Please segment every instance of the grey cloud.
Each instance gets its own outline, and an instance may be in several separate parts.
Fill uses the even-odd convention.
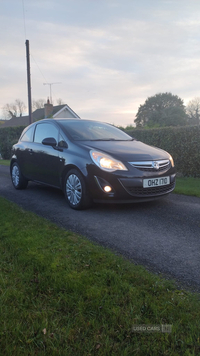
[[[43,81],[63,83],[53,87],[53,95],[55,99],[60,97],[70,105],[80,115],[97,118],[106,118],[110,123],[115,121],[120,124],[119,120],[126,124],[132,123],[139,105],[143,103],[147,97],[159,92],[170,91],[187,100],[198,95],[199,83],[197,74],[200,68],[199,57],[200,48],[199,44],[200,22],[198,18],[200,4],[197,0],[185,1],[173,0],[140,0],[108,0],[95,1],[91,0],[47,0],[31,0],[23,2],[25,6],[26,32],[27,36],[30,41],[32,85],[33,97],[46,97],[48,93],[48,87],[43,86]],[[13,101],[20,95],[22,100],[27,101],[26,84],[25,51],[25,40],[23,16],[14,0],[5,3],[4,8],[0,15],[1,25],[7,29],[4,35],[0,40],[0,68],[2,75],[1,87],[0,106]]]

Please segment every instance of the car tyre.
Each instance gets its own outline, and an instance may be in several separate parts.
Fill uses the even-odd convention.
[[[21,170],[17,162],[14,162],[11,167],[11,174],[12,182],[16,190],[17,189],[24,189],[26,188],[28,184],[28,180],[24,178],[21,172]]]
[[[89,207],[91,205],[92,201],[88,192],[84,178],[80,172],[76,169],[72,169],[67,173],[65,178],[64,189],[65,197],[69,205],[72,209],[79,210],[85,209]]]

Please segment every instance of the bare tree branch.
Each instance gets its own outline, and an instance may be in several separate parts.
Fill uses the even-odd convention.
[[[32,105],[33,110],[40,109],[40,108],[44,108],[45,100],[46,99],[42,99],[34,100],[33,98]]]
[[[186,108],[187,115],[189,116],[189,120],[191,124],[200,124],[200,97],[197,97],[195,98],[189,102]]]
[[[3,108],[3,113],[5,118],[9,119],[14,117],[23,116],[21,115],[25,112],[26,108],[25,104],[19,99],[16,99],[14,103],[7,103]]]
[[[63,105],[64,103],[62,99],[60,98],[58,99],[57,100],[57,104],[59,105]]]

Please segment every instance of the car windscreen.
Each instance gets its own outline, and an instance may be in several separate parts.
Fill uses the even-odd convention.
[[[76,141],[81,141],[85,140],[90,141],[128,141],[133,140],[133,138],[125,133],[121,130],[109,124],[99,122],[89,121],[81,121],[83,120],[74,121],[62,120],[64,121],[59,120],[60,125],[66,134]]]

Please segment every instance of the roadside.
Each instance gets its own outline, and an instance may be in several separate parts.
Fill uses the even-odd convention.
[[[8,165],[10,165],[10,161],[8,160],[4,160],[0,159],[0,165],[10,166]]]
[[[0,197],[0,214],[1,218],[0,231],[0,299],[1,317],[3,321],[0,325],[0,345],[2,354],[20,356],[27,355],[75,355],[79,356],[98,355],[106,356],[111,355],[155,355],[164,354],[173,356],[182,354],[195,355],[200,353],[199,331],[200,308],[199,295],[192,294],[183,290],[177,290],[175,284],[148,272],[143,268],[115,255],[109,250],[90,242],[85,238],[59,228],[55,225],[31,213],[27,212],[4,199]]]
[[[187,195],[192,196],[200,197],[200,178],[186,177],[177,177],[176,180],[176,186],[174,192],[174,193]]]

